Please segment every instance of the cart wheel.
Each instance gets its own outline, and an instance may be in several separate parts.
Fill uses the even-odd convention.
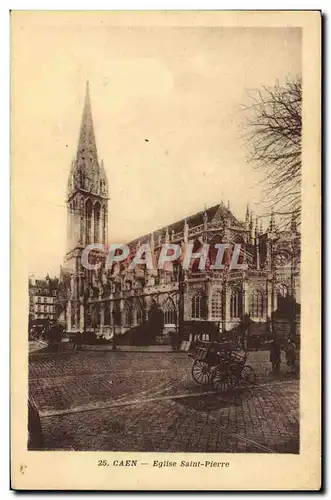
[[[245,365],[242,370],[241,373],[241,381],[245,384],[250,385],[254,385],[256,382],[256,374],[253,368],[249,365]]]
[[[216,368],[212,373],[211,382],[214,389],[217,390],[224,392],[228,390],[234,386],[235,384],[235,377],[230,373]]]
[[[195,360],[193,364],[191,372],[192,372],[192,376],[196,383],[201,384],[201,385],[210,383],[209,382],[210,374],[209,365],[199,360]]]

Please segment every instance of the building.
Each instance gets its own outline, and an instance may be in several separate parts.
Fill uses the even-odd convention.
[[[264,231],[260,221],[254,220],[248,207],[243,221],[239,220],[223,202],[149,233],[129,243],[132,255],[142,243],[149,243],[157,257],[163,242],[183,244],[190,242],[194,244],[194,252],[205,243],[211,244],[209,255],[209,265],[215,258],[212,248],[215,243],[241,243],[248,270],[211,270],[210,266],[200,272],[196,265],[184,272],[176,263],[170,271],[156,270],[150,271],[140,268],[130,271],[127,266],[118,264],[110,270],[105,269],[105,257],[103,253],[95,251],[91,260],[100,260],[103,266],[97,271],[86,270],[81,264],[81,256],[86,245],[92,243],[107,243],[108,201],[108,184],[103,164],[98,158],[92,116],[88,84],[76,156],[72,163],[68,183],[67,198],[68,222],[67,251],[60,275],[58,315],[66,321],[68,332],[89,330],[99,336],[111,338],[115,331],[118,336],[125,335],[130,331],[134,332],[138,325],[148,322],[152,315],[162,316],[162,327],[152,342],[167,342],[171,331],[178,328],[180,319],[198,322],[208,320],[217,322],[219,331],[223,335],[239,331],[243,322],[249,319],[251,337],[276,333],[284,335],[294,334],[299,329],[300,291],[300,234],[293,219],[289,230],[277,230],[274,213],[269,216],[268,227]]]
[[[40,324],[41,320],[45,321],[48,319],[56,319],[56,304],[57,296],[58,278],[51,279],[48,275],[43,279],[37,279],[33,276],[29,277],[28,285],[29,301],[29,317],[31,321],[36,322],[37,319]]]

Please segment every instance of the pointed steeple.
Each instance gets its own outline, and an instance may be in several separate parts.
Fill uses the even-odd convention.
[[[246,230],[249,230],[250,213],[249,209],[249,206],[248,203],[246,207],[245,218],[245,222]]]
[[[274,212],[272,208],[271,213],[269,227],[269,231],[270,233],[274,233],[276,228]]]
[[[154,251],[155,243],[154,239],[154,235],[153,231],[150,235],[150,244],[152,251]]]
[[[249,216],[250,214],[249,209],[249,205],[247,204],[246,206],[245,219],[246,224],[250,223],[249,222]]]
[[[249,224],[249,228],[250,242],[253,243],[254,239],[254,234],[253,227],[254,229],[253,216],[253,212],[251,212],[250,215]]]
[[[86,90],[85,99],[82,118],[79,138],[77,152],[77,161],[81,160],[87,167],[91,164],[98,164],[97,150],[94,130],[91,105],[89,86],[89,82],[87,80],[86,86]]]
[[[167,226],[166,228],[165,235],[165,243],[169,243],[169,239],[170,239],[169,235],[169,231]]]
[[[259,232],[258,218],[256,215],[255,226],[255,238],[258,238]]]
[[[84,192],[88,192],[104,198],[108,198],[108,185],[106,172],[102,160],[99,164],[95,135],[92,116],[89,83],[87,81],[86,88],[85,99],[81,122],[77,149],[76,153],[69,176],[67,194],[68,199],[77,191],[83,190]]]
[[[186,219],[184,220],[183,237],[185,243],[189,242],[188,241],[189,231],[189,226]]]
[[[208,218],[206,207],[206,205],[204,206],[203,219],[203,224],[205,232],[207,230]]]

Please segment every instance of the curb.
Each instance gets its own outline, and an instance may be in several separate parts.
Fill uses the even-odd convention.
[[[118,347],[114,350],[111,348],[93,348],[93,346],[88,346],[90,347],[83,346],[81,350],[83,351],[104,352],[120,352],[141,353],[157,353],[161,354],[166,353],[170,353],[183,352],[183,351],[169,349],[165,350],[149,349],[151,350],[144,349],[140,350],[131,349],[129,348],[125,349]]]

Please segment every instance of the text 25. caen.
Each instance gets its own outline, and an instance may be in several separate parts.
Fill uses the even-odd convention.
[[[166,467],[207,467],[205,468],[215,467],[228,468],[231,464],[228,462],[223,462],[204,460],[206,461],[190,461],[172,462],[167,460],[163,461],[154,460],[151,464],[144,463],[143,465],[150,465],[153,467],[161,468]],[[114,460],[110,463],[106,460],[99,460],[97,465],[102,467],[111,465],[114,467],[135,467],[139,465],[138,460]]]

